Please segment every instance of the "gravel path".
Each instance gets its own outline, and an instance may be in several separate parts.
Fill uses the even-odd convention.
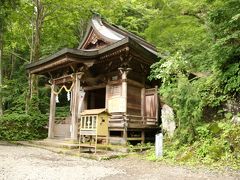
[[[97,179],[113,180],[122,179],[132,180],[139,179],[148,179],[152,180],[159,179],[166,180],[176,179],[185,180],[192,179],[227,180],[240,179],[240,174],[217,174],[209,171],[197,170],[190,170],[180,167],[173,167],[159,164],[138,159],[133,157],[129,158],[116,159],[107,161],[98,161],[63,155],[58,154],[42,149],[23,146],[18,146],[0,145],[0,180],[48,180],[52,179],[57,180],[72,180],[79,179],[81,180],[88,179],[92,180]]]

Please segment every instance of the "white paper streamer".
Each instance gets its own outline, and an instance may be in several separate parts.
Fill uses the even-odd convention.
[[[56,97],[56,103],[59,103],[59,99],[57,94]]]

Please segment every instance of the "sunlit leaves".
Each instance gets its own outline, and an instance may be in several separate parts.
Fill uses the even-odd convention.
[[[240,20],[239,16],[240,10],[240,4],[239,0],[229,0],[223,1],[219,0],[209,1],[194,1],[184,0],[178,1],[164,0],[158,1],[161,6],[159,16],[156,16],[145,32],[149,40],[153,42],[157,45],[162,58],[160,61],[152,65],[151,79],[161,79],[160,93],[165,102],[172,106],[175,111],[177,120],[183,124],[194,129],[198,121],[204,121],[201,116],[203,112],[204,108],[214,107],[219,108],[229,99],[233,99],[239,96],[240,88]],[[205,76],[197,76],[195,72],[201,72]]]

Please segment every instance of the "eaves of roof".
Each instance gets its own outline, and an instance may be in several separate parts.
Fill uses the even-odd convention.
[[[62,56],[67,55],[72,55],[76,56],[80,59],[91,59],[96,58],[107,52],[119,47],[123,46],[128,44],[129,47],[137,51],[139,51],[143,52],[143,55],[148,57],[154,61],[157,57],[157,56],[147,49],[142,46],[137,42],[134,40],[130,38],[125,38],[121,40],[114,43],[110,45],[105,47],[98,50],[85,50],[77,49],[65,48],[52,55],[49,56],[36,62],[26,65],[26,69],[29,69],[46,64]]]

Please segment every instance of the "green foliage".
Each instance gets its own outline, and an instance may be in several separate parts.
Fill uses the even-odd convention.
[[[4,79],[4,87],[2,90],[3,102],[5,106],[6,112],[13,112],[11,111],[18,112],[23,112],[25,111],[25,107],[26,93],[28,87],[27,83],[27,79],[26,76],[21,75],[25,72],[25,68],[23,66],[19,66],[21,67],[17,69],[19,70],[13,70],[12,74],[11,75],[12,78],[10,79]]]
[[[152,21],[146,32],[147,36],[160,47],[161,59],[151,67],[152,69],[150,79],[161,79],[160,93],[166,103],[173,107],[179,127],[178,133],[182,143],[193,143],[196,132],[196,128],[200,123],[205,121],[202,117],[204,109],[210,107],[216,107],[220,108],[223,103],[239,94],[240,74],[239,54],[240,50],[240,41],[239,33],[240,29],[239,22],[239,1],[235,0],[206,2],[205,3],[185,0],[176,2],[164,1],[160,17],[156,16],[156,22]],[[202,76],[199,76],[196,72],[201,71]],[[227,112],[225,117],[231,118]],[[188,138],[183,138],[188,135]]]
[[[100,1],[101,6],[97,8],[98,7],[94,7],[94,9],[110,22],[114,23],[116,25],[126,29],[131,32],[133,33],[144,37],[145,35],[144,31],[148,26],[149,24],[156,15],[157,13],[157,9],[155,9],[151,1],[137,0],[118,0],[116,1],[109,1],[111,2],[107,3],[104,1]]]
[[[167,0],[165,1],[158,1],[160,5],[160,11],[158,15],[150,22],[149,26],[145,32],[147,39],[152,42],[158,47],[159,51],[162,56],[170,56],[174,57],[176,52],[182,52],[187,60],[188,64],[191,69],[197,70],[201,70],[209,67],[208,60],[208,56],[207,52],[203,52],[208,50],[211,39],[208,33],[206,33],[207,24],[205,18],[206,14],[205,12],[207,9],[206,4],[201,1],[192,0],[188,0],[174,1]]]
[[[43,114],[45,114],[49,112],[50,106],[50,88],[48,87],[42,86],[44,87],[39,88],[39,97],[42,97],[40,98],[39,99],[39,111]]]
[[[18,0],[1,0],[0,3],[0,31],[3,32],[1,31],[6,29],[6,25],[9,14],[11,14],[11,12],[15,9],[19,2]]]
[[[163,101],[171,106],[175,113],[178,127],[173,138],[166,140],[163,160],[184,163],[199,164],[197,163],[231,165],[229,166],[239,169],[239,140],[240,134],[238,125],[231,124],[231,120],[234,114],[222,109],[227,100],[233,100],[239,95],[240,89],[240,66],[239,62],[240,52],[240,5],[239,0],[229,0],[223,1],[219,0],[209,1],[192,1],[188,0],[174,1],[167,0],[165,1],[154,1],[159,9],[161,15],[155,17],[154,21],[151,21],[145,32],[148,38],[157,45],[160,52],[161,59],[151,67],[152,69],[149,79],[160,79],[161,83],[159,91]],[[220,110],[210,119],[204,119],[204,110],[214,108]],[[225,117],[225,121],[216,121],[220,117]],[[149,156],[153,159],[152,151]]]
[[[239,125],[232,124],[229,120],[223,120],[222,121],[210,123],[206,123],[199,125],[196,129],[196,138],[193,144],[189,145],[185,145],[180,142],[179,138],[170,139],[166,138],[164,139],[163,158],[156,159],[154,152],[154,148],[147,153],[147,159],[157,161],[161,160],[162,161],[178,163],[182,164],[197,165],[203,164],[215,166],[228,166],[234,169],[240,169],[239,156],[240,158],[240,135],[240,129]]]
[[[1,117],[0,118],[0,125],[1,123],[0,130],[0,140],[8,140],[10,141],[15,140],[13,141],[20,140],[26,140],[37,139],[46,138],[47,136],[47,129],[45,128],[47,124],[47,117],[41,114],[33,114],[33,115],[14,113],[10,113],[12,114],[7,114]]]
[[[240,5],[239,0],[181,0],[177,1],[167,0],[122,0],[110,1],[98,0],[94,1],[72,0],[42,0],[45,14],[43,25],[41,29],[40,44],[41,56],[44,57],[64,47],[77,47],[86,29],[88,20],[91,15],[91,11],[99,13],[109,21],[147,39],[156,45],[159,51],[159,61],[152,65],[151,80],[156,79],[161,81],[159,92],[163,101],[173,107],[176,117],[177,130],[173,138],[165,141],[165,153],[163,159],[181,162],[202,162],[206,164],[220,162],[239,163],[240,132],[239,127],[228,122],[234,114],[223,110],[222,105],[228,100],[239,97],[240,85]],[[26,0],[18,1],[0,1],[0,24],[4,31],[3,68],[3,84],[1,94],[3,100],[5,116],[0,117],[0,139],[11,140],[21,140],[47,137],[45,129],[49,107],[50,87],[46,86],[47,82],[42,76],[39,81],[39,94],[30,101],[29,114],[25,114],[28,85],[28,78],[24,67],[29,61],[32,51],[32,36],[35,17],[33,1]],[[69,115],[69,106],[59,103],[56,116],[64,117]],[[204,119],[204,111],[208,108],[216,108],[219,113],[215,115],[215,119]],[[224,117],[226,122],[215,121],[219,114]],[[59,97],[61,102],[66,101],[66,96]],[[151,150],[150,158],[154,159],[154,154]]]
[[[201,119],[202,115],[202,110],[203,106],[202,97],[199,91],[199,81],[189,80],[187,71],[188,65],[187,61],[181,53],[177,53],[173,57],[165,58],[160,61],[152,66],[152,72],[150,78],[154,78],[161,79],[162,82],[160,90],[160,94],[164,97],[165,102],[171,106],[175,111],[177,119],[178,128],[181,133],[186,131],[187,139],[182,135],[182,140],[186,143],[194,140],[195,132],[195,127]]]
[[[70,116],[70,106],[65,106],[61,107],[56,107],[56,117],[66,117]]]

